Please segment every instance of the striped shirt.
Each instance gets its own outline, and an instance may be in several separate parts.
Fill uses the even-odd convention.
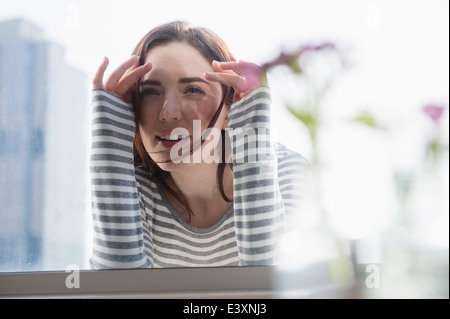
[[[132,105],[124,102],[112,94],[102,89],[93,89],[92,142],[90,164],[94,238],[91,265],[95,268],[179,267],[253,265],[270,265],[275,263],[279,254],[279,241],[287,226],[289,217],[298,213],[307,162],[303,157],[270,138],[270,88],[260,87],[229,108],[227,133],[231,142],[233,173],[233,205],[216,224],[209,228],[196,228],[186,223],[173,208],[163,192],[141,167],[134,165],[133,144],[136,125]]]

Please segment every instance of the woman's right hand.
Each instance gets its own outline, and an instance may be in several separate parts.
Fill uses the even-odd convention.
[[[146,63],[139,67],[139,57],[134,55],[123,63],[115,70],[111,74],[104,84],[103,81],[103,77],[109,63],[109,59],[105,57],[102,62],[95,75],[93,81],[93,89],[105,89],[127,103],[131,103],[131,98],[130,89],[140,78],[151,70],[152,66],[150,62]]]

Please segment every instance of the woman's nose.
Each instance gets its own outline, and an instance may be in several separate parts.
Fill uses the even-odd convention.
[[[181,109],[181,101],[175,96],[168,96],[164,103],[163,107],[161,110],[160,115],[159,117],[161,121],[177,121],[181,120],[182,116]]]

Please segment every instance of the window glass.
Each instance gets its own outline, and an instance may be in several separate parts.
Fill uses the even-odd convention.
[[[314,3],[297,3],[293,1],[229,1],[217,7],[206,1],[164,1],[160,3],[133,1],[54,1],[0,0],[0,194],[0,272],[65,270],[68,265],[78,265],[80,269],[88,269],[92,246],[92,228],[89,176],[90,116],[91,81],[104,56],[110,59],[109,73],[129,57],[136,44],[153,27],[172,20],[186,20],[197,26],[206,26],[221,36],[238,58],[260,64],[273,62],[268,74],[272,97],[271,121],[273,137],[304,156],[312,165],[315,181],[307,186],[306,213],[295,221],[296,231],[289,233],[281,244],[288,265],[300,267],[328,259],[338,260],[337,256],[357,256],[358,265],[378,265],[382,272],[386,290],[370,291],[390,297],[427,294],[437,296],[448,294],[448,271],[448,86],[448,3],[444,1],[418,1],[407,5],[381,1],[364,2],[349,0],[342,4],[331,0]],[[300,48],[306,52],[292,61],[284,59]],[[426,280],[430,287],[420,292],[418,288]],[[341,268],[330,262],[331,268],[342,274]],[[331,46],[333,50],[319,50],[320,45]]]
[[[87,75],[72,66],[65,59],[66,52],[63,46],[44,37],[42,27],[24,19],[12,19],[0,23],[1,100],[1,149],[0,164],[1,214],[0,235],[1,268],[5,271],[64,269],[69,259],[81,263],[84,259],[84,245],[86,233],[87,179],[88,106]]]

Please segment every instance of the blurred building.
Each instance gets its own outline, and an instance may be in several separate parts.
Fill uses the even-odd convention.
[[[84,259],[86,196],[88,118],[87,83],[85,75],[68,65],[66,61],[64,48],[45,39],[40,28],[22,19],[0,22],[0,271],[47,270],[65,269],[66,265],[74,263],[81,265]]]

